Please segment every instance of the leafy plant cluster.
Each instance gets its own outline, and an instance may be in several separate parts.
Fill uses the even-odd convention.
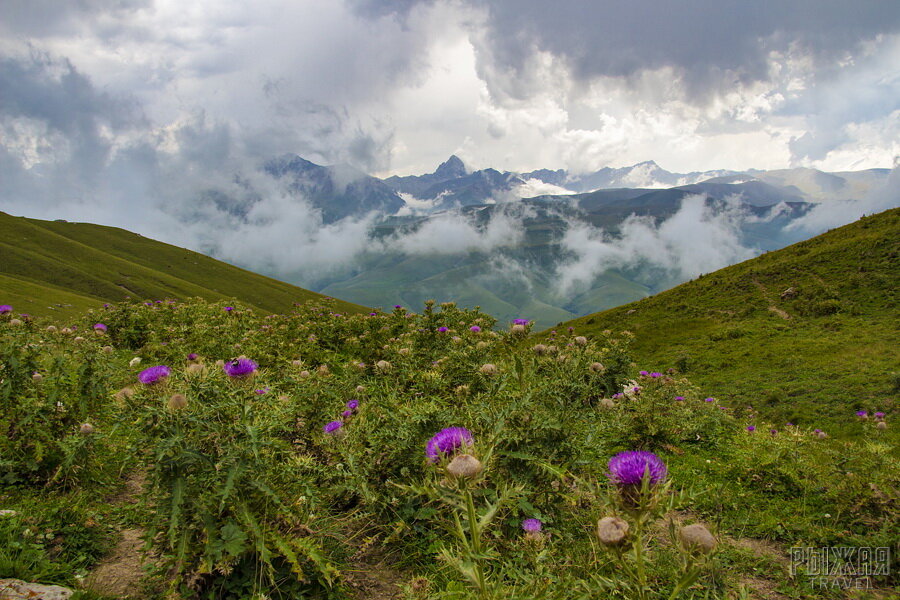
[[[502,325],[478,311],[429,302],[418,315],[401,307],[359,315],[343,315],[327,304],[307,304],[289,315],[259,315],[237,304],[164,301],[113,304],[54,331],[43,324],[0,320],[0,399],[3,403],[3,499],[18,507],[36,494],[61,495],[108,489],[130,473],[146,473],[139,523],[173,594],[187,598],[348,597],[351,565],[371,546],[399,548],[398,567],[407,575],[409,597],[512,597],[582,598],[602,591],[614,597],[669,595],[690,586],[711,597],[725,597],[738,583],[711,558],[685,564],[684,552],[654,528],[658,519],[681,513],[707,523],[720,539],[728,530],[785,542],[888,543],[896,517],[897,460],[889,447],[896,433],[869,420],[860,443],[846,444],[798,427],[774,427],[702,393],[678,372],[642,372],[629,358],[632,335],[599,332],[588,338],[564,329],[535,344],[528,322]],[[616,504],[607,476],[607,460],[619,451],[653,451],[667,461],[671,485],[686,490],[659,499],[665,509],[639,524],[641,551],[598,552],[596,527]],[[426,457],[425,446],[436,432],[452,426],[466,427],[475,438],[471,451],[484,470],[463,485]],[[541,537],[521,528],[527,518],[543,522]],[[254,365],[250,373],[228,372],[239,359]],[[143,370],[162,365],[166,374],[150,382]],[[640,560],[639,585],[624,576]],[[49,549],[30,546],[37,559]]]

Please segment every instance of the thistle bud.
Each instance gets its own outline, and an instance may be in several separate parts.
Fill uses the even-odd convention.
[[[513,324],[510,330],[511,334],[516,335],[521,335],[526,333],[526,326],[519,324]]]
[[[132,367],[137,366],[141,361],[140,357],[133,357],[129,362],[129,366]]]
[[[499,370],[494,364],[488,363],[481,366],[479,370],[480,373],[488,376],[492,376],[498,374]]]
[[[583,346],[587,345],[588,341],[586,337],[582,336],[578,336],[574,338],[574,340],[577,345]]]
[[[58,331],[58,329],[57,327],[53,325],[49,325],[46,329],[46,331],[50,333],[54,333]]]
[[[461,397],[466,395],[469,393],[470,389],[469,385],[465,384],[461,384],[455,388],[456,395]]]
[[[489,343],[485,341],[480,341],[476,343],[476,349],[483,349],[489,346]]]
[[[101,347],[101,350],[106,353],[112,353],[114,349],[112,346],[108,345]]]
[[[300,372],[299,375],[301,378],[307,378],[311,376],[310,372],[306,370],[304,370]]]
[[[362,385],[358,385],[356,388],[356,392],[362,394],[360,393],[364,393],[366,391],[364,386]]]
[[[189,374],[198,374],[203,371],[204,367],[201,363],[193,363],[187,366],[186,371]]]
[[[303,365],[303,361],[301,360],[293,360],[292,363],[292,365],[296,367],[300,367]]]
[[[9,324],[12,326],[21,326],[23,323],[23,321],[17,318],[12,318],[14,319],[10,319]]]
[[[375,363],[376,369],[381,372],[387,372],[391,370],[392,366],[390,362],[384,360],[380,360]]]
[[[605,517],[599,520],[597,527],[597,534],[600,542],[609,547],[614,547],[622,545],[626,542],[630,527],[628,523],[622,519],[617,517]]]
[[[398,351],[398,353],[405,356],[410,354],[411,350],[408,348],[400,348]]]
[[[322,364],[324,365],[320,365],[317,369],[317,374],[321,376],[325,376],[330,375],[330,370],[327,364]]]
[[[887,429],[887,423],[884,421],[879,421],[876,423],[876,427],[878,430],[882,430],[882,431]]]
[[[85,341],[85,338],[81,336],[76,336],[73,341],[77,343],[79,343]]]
[[[534,353],[538,356],[542,356],[546,354],[547,354],[548,350],[547,346],[543,344],[538,344],[533,347],[533,349]]]
[[[169,399],[167,403],[168,409],[174,411],[179,410],[187,406],[187,398],[183,394],[177,393],[172,395]]]
[[[616,407],[615,403],[612,399],[608,398],[604,398],[600,400],[600,404],[603,408],[608,409],[612,409]]]
[[[454,478],[472,478],[483,472],[483,464],[476,458],[469,454],[462,454],[453,458],[446,468],[447,473]]]
[[[43,376],[39,373],[33,373],[32,378],[32,379],[35,383],[39,383],[43,380]]]
[[[89,423],[80,424],[79,433],[86,436],[94,433],[94,427]]]
[[[679,538],[684,549],[693,554],[709,554],[715,547],[717,542],[715,538],[703,524],[693,524],[679,529]]]
[[[597,362],[593,362],[589,367],[590,371],[594,372],[595,373],[601,373],[605,371],[605,366],[601,363]]]

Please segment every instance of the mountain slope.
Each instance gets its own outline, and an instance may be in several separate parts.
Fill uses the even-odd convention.
[[[693,381],[735,407],[750,406],[773,419],[813,425],[830,420],[838,428],[853,417],[855,410],[884,410],[895,403],[900,389],[900,364],[896,350],[900,345],[898,294],[900,287],[900,209],[892,209],[799,243],[713,273],[643,300],[564,323],[587,335],[608,329],[635,333],[634,351],[641,369],[661,370],[672,367],[689,374]]]
[[[0,302],[13,305],[17,311],[38,315],[64,315],[76,313],[106,301],[117,301],[129,297],[136,299],[184,298],[197,296],[210,300],[235,298],[248,305],[269,312],[287,312],[297,302],[320,298],[319,294],[229,265],[198,253],[152,240],[121,229],[84,223],[53,222],[16,217],[0,212]],[[339,301],[340,310],[358,312],[364,307]]]

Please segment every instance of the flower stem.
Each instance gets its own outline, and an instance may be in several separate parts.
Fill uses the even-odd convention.
[[[484,573],[482,566],[480,535],[481,535],[473,500],[472,493],[464,483],[463,494],[465,498],[469,524],[470,546],[470,550],[473,555],[474,567],[480,593],[483,598],[487,598],[487,592]]]

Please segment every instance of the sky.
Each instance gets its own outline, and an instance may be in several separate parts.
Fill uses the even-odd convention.
[[[877,0],[796,0],[748,2],[744,0],[313,0],[0,0],[0,211],[41,218],[62,218],[116,225],[195,249],[217,248],[236,263],[260,267],[229,248],[224,234],[244,240],[249,253],[278,255],[271,240],[292,244],[324,261],[345,259],[366,245],[369,220],[354,219],[326,227],[307,209],[285,199],[258,171],[263,161],[292,152],[319,164],[349,164],[376,176],[428,173],[453,153],[471,167],[518,171],[565,168],[576,174],[652,160],[672,172],[810,167],[831,171],[896,167],[900,158],[900,3]],[[194,206],[197,196],[214,188],[237,198],[248,190],[265,199],[243,223]],[[259,239],[261,232],[281,234],[281,238]]]

